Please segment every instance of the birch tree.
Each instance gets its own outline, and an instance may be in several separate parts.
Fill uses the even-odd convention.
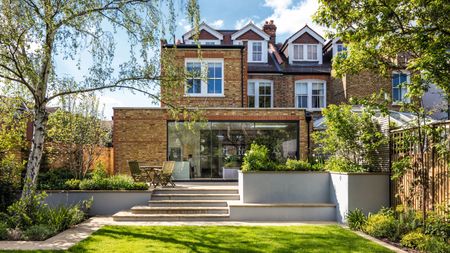
[[[159,99],[158,93],[153,92],[161,80],[166,81],[181,82],[180,70],[176,68],[166,68],[163,75],[159,74],[161,62],[170,66],[171,54],[160,60],[159,53],[159,41],[166,36],[173,37],[177,10],[172,0],[24,0],[18,1],[0,0],[0,82],[12,87],[26,88],[26,92],[31,97],[34,131],[26,169],[26,178],[22,194],[24,199],[34,193],[42,156],[46,133],[47,116],[46,105],[62,96],[106,89],[114,90],[125,89],[143,93],[154,99]],[[76,61],[78,67],[86,70],[85,75],[75,76],[60,72],[56,65],[59,59]],[[194,25],[198,24],[198,5],[196,0],[179,1],[184,11]],[[128,38],[129,48],[116,48],[119,35]],[[118,59],[115,55],[118,50],[129,51],[127,59]],[[83,53],[88,53],[90,59],[82,58]]]

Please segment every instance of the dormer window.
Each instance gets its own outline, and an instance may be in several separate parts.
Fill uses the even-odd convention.
[[[251,43],[252,45],[252,61],[257,62],[261,62],[262,60],[262,42],[256,42],[256,41]]]
[[[296,61],[318,61],[318,45],[316,44],[293,44],[293,60]]]

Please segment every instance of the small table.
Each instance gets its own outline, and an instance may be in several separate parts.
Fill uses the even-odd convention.
[[[140,169],[147,174],[147,178],[149,179],[150,184],[154,186],[155,187],[160,184],[160,174],[162,170],[162,166],[150,165],[143,165],[145,166],[140,166]]]

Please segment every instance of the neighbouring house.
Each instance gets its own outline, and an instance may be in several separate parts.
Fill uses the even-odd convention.
[[[333,78],[331,74],[333,58],[346,48],[339,39],[326,41],[321,35],[306,25],[293,34],[283,43],[278,43],[276,32],[277,28],[272,20],[259,27],[251,22],[238,30],[216,30],[204,23],[199,26],[198,42],[194,40],[194,29],[182,35],[182,40],[175,44],[162,43],[162,53],[174,50],[176,60],[187,72],[203,74],[187,79],[185,86],[176,91],[161,89],[161,95],[172,92],[181,96],[176,100],[179,105],[202,109],[207,122],[196,123],[188,127],[182,122],[176,121],[172,118],[163,103],[160,108],[132,108],[128,107],[114,108],[113,142],[115,172],[128,172],[127,160],[135,160],[154,165],[160,165],[167,160],[176,161],[175,179],[209,178],[223,178],[234,177],[227,174],[229,170],[237,167],[249,145],[254,141],[270,146],[275,157],[282,159],[291,158],[306,159],[310,154],[310,135],[313,125],[313,119],[319,118],[323,108],[330,104],[345,102],[351,97],[360,97],[367,96],[382,89],[396,102],[405,100],[406,88],[398,85],[409,80],[407,73],[399,72],[393,73],[391,80],[369,73],[363,73],[359,75],[348,75],[341,79]]]

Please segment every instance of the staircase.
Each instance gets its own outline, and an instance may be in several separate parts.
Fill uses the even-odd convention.
[[[224,221],[229,220],[230,215],[229,210],[228,201],[239,201],[239,196],[237,186],[216,187],[212,186],[206,187],[188,188],[163,188],[155,189],[152,194],[151,199],[147,206],[133,206],[130,210],[117,213],[112,217],[116,221]]]

